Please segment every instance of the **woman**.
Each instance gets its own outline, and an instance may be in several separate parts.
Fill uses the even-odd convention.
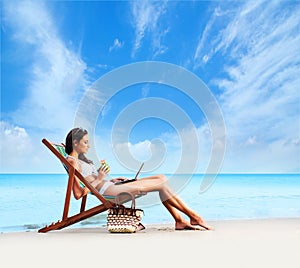
[[[161,200],[163,204],[171,214],[175,221],[175,230],[198,230],[197,225],[209,230],[214,229],[206,223],[202,217],[192,210],[178,197],[175,194],[170,187],[166,178],[164,175],[159,175],[148,177],[134,181],[128,184],[121,184],[115,185],[115,182],[127,179],[123,178],[117,178],[110,180],[104,180],[109,171],[109,167],[105,166],[101,166],[97,171],[91,160],[87,159],[85,155],[90,147],[89,144],[88,132],[81,128],[73,128],[68,134],[66,138],[66,153],[68,154],[67,158],[70,163],[81,172],[84,177],[98,190],[100,194],[111,195],[115,196],[122,192],[128,192],[135,194],[142,192],[149,192],[158,191]],[[86,187],[81,189],[78,178],[76,179],[73,188],[75,198],[78,199],[83,196],[89,191]],[[190,222],[186,221],[179,212],[180,211],[189,216]]]

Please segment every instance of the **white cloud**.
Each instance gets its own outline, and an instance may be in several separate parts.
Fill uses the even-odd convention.
[[[220,168],[219,172],[228,173],[271,173],[269,172],[279,173],[300,172],[299,159],[300,136],[291,139],[285,138],[274,140],[271,142],[264,141],[255,136],[251,136],[246,133],[244,139],[239,142],[229,135],[226,147],[228,148],[225,154],[224,162],[217,168]],[[212,148],[212,142],[211,132],[208,125],[205,124],[197,128],[193,129],[190,127],[179,131],[179,133],[165,133],[160,138],[164,141],[167,149],[167,155],[161,169],[157,172],[169,172],[173,173],[179,165],[180,161],[193,162],[195,157],[193,153],[182,154],[182,147],[185,147],[187,153],[197,150],[198,155],[197,172],[204,173],[207,169],[212,157],[215,159],[219,155],[213,155],[222,153],[222,147],[218,148],[213,153]],[[197,133],[198,144],[196,143],[193,131]],[[180,143],[180,135],[182,138],[182,143]]]
[[[114,50],[116,50],[122,48],[124,46],[124,42],[122,42],[118,39],[116,38],[114,41],[113,45],[111,47],[110,45],[109,52],[110,52]]]
[[[48,152],[41,143],[41,139],[45,137],[55,142],[62,142],[67,132],[73,125],[74,116],[77,108],[77,104],[88,82],[85,75],[86,65],[77,53],[76,53],[66,45],[60,36],[54,16],[50,12],[46,2],[38,1],[4,1],[3,6],[3,24],[12,31],[11,35],[17,45],[17,49],[29,55],[32,60],[26,71],[27,83],[23,90],[26,92],[25,96],[17,110],[7,115],[14,123],[1,122],[1,138],[3,134],[1,145],[1,172],[64,172],[55,158],[50,156]]]
[[[240,166],[227,163],[233,169],[253,171],[285,172],[299,170],[299,145],[290,143],[286,146],[286,141],[293,140],[299,140],[300,127],[299,120],[299,105],[300,101],[299,88],[300,81],[299,72],[300,56],[299,51],[300,45],[299,25],[300,8],[297,4],[292,9],[281,2],[264,2],[260,3],[248,2],[238,9],[236,14],[228,25],[221,33],[218,38],[219,44],[213,51],[228,55],[234,64],[226,66],[225,71],[229,77],[225,79],[220,79],[216,82],[217,86],[223,90],[220,100],[225,119],[229,143],[228,149],[231,160],[235,159]],[[241,151],[246,161],[241,161]],[[239,157],[235,157],[231,152],[236,152]],[[284,157],[290,158],[292,161],[286,161]]]
[[[129,147],[129,150],[133,156],[137,159],[142,162],[147,161],[151,156],[151,150],[150,145],[151,147],[151,142],[148,140],[144,140],[146,141],[139,142],[135,144],[130,143],[130,142],[124,145]]]
[[[48,156],[46,150],[42,150],[40,142],[37,145],[35,141],[25,129],[19,126],[10,124],[10,123],[4,121],[0,121],[0,170],[1,173],[10,173],[27,172],[32,173],[45,172],[44,164],[45,162],[44,160],[47,156],[47,167],[49,172],[62,172],[62,169],[59,165],[57,161],[54,163],[54,158],[48,161]]]
[[[248,138],[245,144],[248,145],[253,145],[257,144],[257,140],[256,136],[252,136]]]
[[[133,18],[132,24],[135,29],[135,40],[133,49],[132,53],[132,57],[135,57],[135,55],[141,47],[146,34],[150,34],[152,42],[152,46],[154,54],[153,55],[154,58],[159,55],[164,53],[167,51],[167,47],[161,44],[161,39],[169,32],[168,28],[162,30],[159,25],[159,21],[161,17],[166,11],[167,1],[160,1],[156,2],[152,1],[133,1],[131,5],[131,10]]]
[[[274,22],[273,17],[278,14],[271,13],[273,6],[269,9],[264,6],[269,17],[269,21],[263,16],[254,23],[259,24],[264,30],[264,34],[261,34],[260,30],[253,31],[253,23],[249,24],[252,16],[245,16],[241,18],[242,21],[236,19],[234,24],[236,29],[229,28],[236,32],[241,32],[241,34],[236,36],[235,45],[231,48],[232,57],[236,57],[236,53],[240,55],[246,47],[247,52],[237,58],[237,63],[232,66],[229,65],[226,70],[230,79],[224,79],[219,82],[219,86],[225,91],[222,96],[223,106],[227,115],[241,127],[248,125],[253,129],[270,131],[265,127],[268,123],[273,126],[283,121],[287,123],[294,116],[293,120],[297,119],[299,100],[298,87],[300,80],[298,73],[300,60],[299,52],[300,36],[291,34],[299,27],[299,22],[298,18],[300,14],[299,9],[287,17],[283,17]],[[251,34],[256,41],[253,46],[248,38]],[[229,43],[225,42],[224,49],[227,49]],[[300,126],[293,124],[292,128]],[[259,124],[253,125],[254,121]]]
[[[150,86],[151,85],[147,84],[143,86],[141,92],[142,90],[142,97],[145,98],[148,96],[150,90]]]
[[[15,159],[17,160],[20,155],[26,155],[26,154],[31,152],[33,145],[31,140],[28,134],[25,129],[18,126],[15,126],[3,121],[0,121],[0,129],[1,135],[0,144],[2,156],[1,158],[3,161]]]
[[[223,172],[236,173],[252,173],[250,172],[259,173],[300,173],[299,160],[299,139],[291,140],[285,139],[276,140],[273,142],[254,141],[250,138],[246,142],[238,144],[234,142],[229,141],[227,154],[224,163]]]
[[[205,47],[207,43],[207,39],[208,39],[212,28],[215,22],[216,18],[217,15],[218,17],[218,9],[216,9],[210,19],[207,23],[199,39],[194,56],[194,68],[197,68],[201,63],[202,61],[204,64],[209,60],[210,56],[206,54],[205,53]]]
[[[46,130],[57,130],[64,131],[71,127],[76,109],[76,102],[87,84],[84,73],[86,65],[79,56],[66,46],[60,37],[53,18],[49,12],[44,2],[38,1],[4,1],[4,20],[7,25],[12,28],[16,42],[22,45],[26,44],[32,55],[32,65],[28,67],[28,85],[26,89],[27,94],[20,106],[11,116],[17,124],[27,127],[37,127]]]
[[[113,144],[114,153],[114,157],[131,167],[137,166],[131,160],[131,156],[140,162],[146,162],[144,170],[154,173],[188,173],[193,172],[195,168],[199,172],[205,172],[211,157],[211,135],[208,127],[206,124],[198,128],[190,127],[173,132],[162,133],[156,140],[146,140],[134,143],[128,142]],[[107,147],[107,142],[103,141],[101,147],[105,151],[110,151]]]

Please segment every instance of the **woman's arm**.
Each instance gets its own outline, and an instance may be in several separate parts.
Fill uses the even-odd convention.
[[[88,193],[89,191],[90,190],[86,187],[81,187],[80,182],[76,175],[74,180],[73,187],[73,193],[76,200],[77,198],[77,200]],[[67,159],[70,164],[75,168],[80,171],[81,171],[81,167],[78,165],[78,161],[76,161],[76,159],[69,157]]]
[[[98,172],[97,179],[101,181],[104,179],[109,172],[109,167],[107,166],[102,165],[98,170]]]

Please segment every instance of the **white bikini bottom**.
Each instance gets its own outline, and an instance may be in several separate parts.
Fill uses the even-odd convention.
[[[110,181],[106,181],[100,189],[99,192],[102,196],[103,195],[109,186],[113,185],[114,183]]]

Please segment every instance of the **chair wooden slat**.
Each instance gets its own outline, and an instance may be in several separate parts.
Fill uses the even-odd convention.
[[[86,219],[95,215],[103,212],[114,205],[115,200],[115,196],[106,196],[102,195],[83,177],[81,173],[70,164],[66,158],[66,154],[65,149],[63,144],[57,144],[49,142],[47,139],[43,139],[42,142],[60,161],[62,163],[68,174],[68,182],[67,186],[65,199],[62,220],[44,227],[37,231],[42,233],[54,230],[58,230],[66,227]],[[82,184],[89,189],[92,194],[100,201],[100,205],[94,207],[86,210],[87,195],[83,196],[81,202],[80,212],[78,214],[69,216],[70,201],[72,193],[73,185],[76,176]],[[130,197],[122,200],[123,204],[124,203],[130,200]],[[144,195],[146,194],[141,194],[136,196],[136,198]]]

